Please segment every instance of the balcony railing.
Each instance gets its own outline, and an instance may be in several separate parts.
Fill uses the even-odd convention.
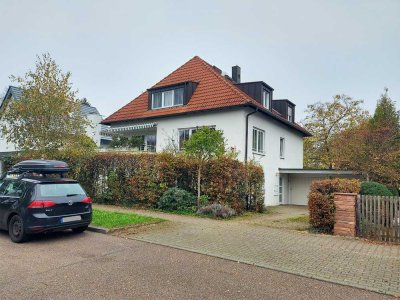
[[[100,152],[142,152],[156,152],[156,147],[152,145],[148,145],[144,144],[137,147],[129,147],[111,148],[101,148],[97,150]]]

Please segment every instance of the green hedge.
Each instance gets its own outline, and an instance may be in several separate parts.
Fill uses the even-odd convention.
[[[377,182],[371,181],[366,181],[361,183],[361,192],[359,192],[363,195],[367,195],[386,196],[393,196],[393,193],[384,185]]]
[[[168,189],[177,187],[193,194],[197,194],[197,166],[195,162],[183,155],[176,155],[168,153],[141,153],[105,152],[83,157],[52,157],[48,159],[58,159],[66,161],[71,166],[71,171],[67,176],[79,180],[89,194],[98,202],[102,203],[129,206],[137,205],[151,207],[157,207],[157,202]],[[253,162],[246,164],[232,158],[224,156],[210,161],[203,169],[202,184],[202,194],[207,195],[210,203],[219,203],[230,206],[238,212],[247,209],[261,211],[264,207],[264,176],[262,168]],[[19,161],[36,157],[18,156],[8,157],[5,165],[6,169]]]
[[[197,164],[183,155],[175,155],[167,153],[159,153],[155,154],[145,153],[140,154],[107,152],[98,154],[87,160],[79,168],[80,172],[74,175],[82,184],[90,195],[98,202],[128,206],[137,205],[152,207],[156,207],[158,199],[170,188],[177,187],[196,195]],[[202,180],[202,194],[207,195],[211,203],[216,202],[228,205],[239,212],[247,208],[246,201],[249,201],[249,209],[256,210],[262,210],[264,202],[264,177],[262,168],[256,164],[250,163],[246,166],[237,160],[227,157],[222,157],[209,161],[204,169]]]

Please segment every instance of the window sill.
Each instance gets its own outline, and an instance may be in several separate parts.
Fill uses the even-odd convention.
[[[258,152],[253,150],[252,153],[253,151],[253,155],[264,156],[266,155],[265,152]]]
[[[284,157],[280,157],[280,159],[284,160],[286,158]]]
[[[180,105],[176,105],[164,107],[155,108],[151,108],[151,110],[158,110],[172,108],[184,106],[183,104],[178,104]]]

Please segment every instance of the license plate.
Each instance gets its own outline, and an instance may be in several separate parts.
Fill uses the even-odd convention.
[[[77,221],[81,220],[81,216],[72,216],[68,217],[65,217],[61,219],[61,223],[63,223]]]

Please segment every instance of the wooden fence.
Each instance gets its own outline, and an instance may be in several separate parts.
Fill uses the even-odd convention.
[[[358,195],[357,200],[356,212],[357,218],[357,235],[368,239],[380,241],[400,243],[400,197],[375,196],[363,195]]]

